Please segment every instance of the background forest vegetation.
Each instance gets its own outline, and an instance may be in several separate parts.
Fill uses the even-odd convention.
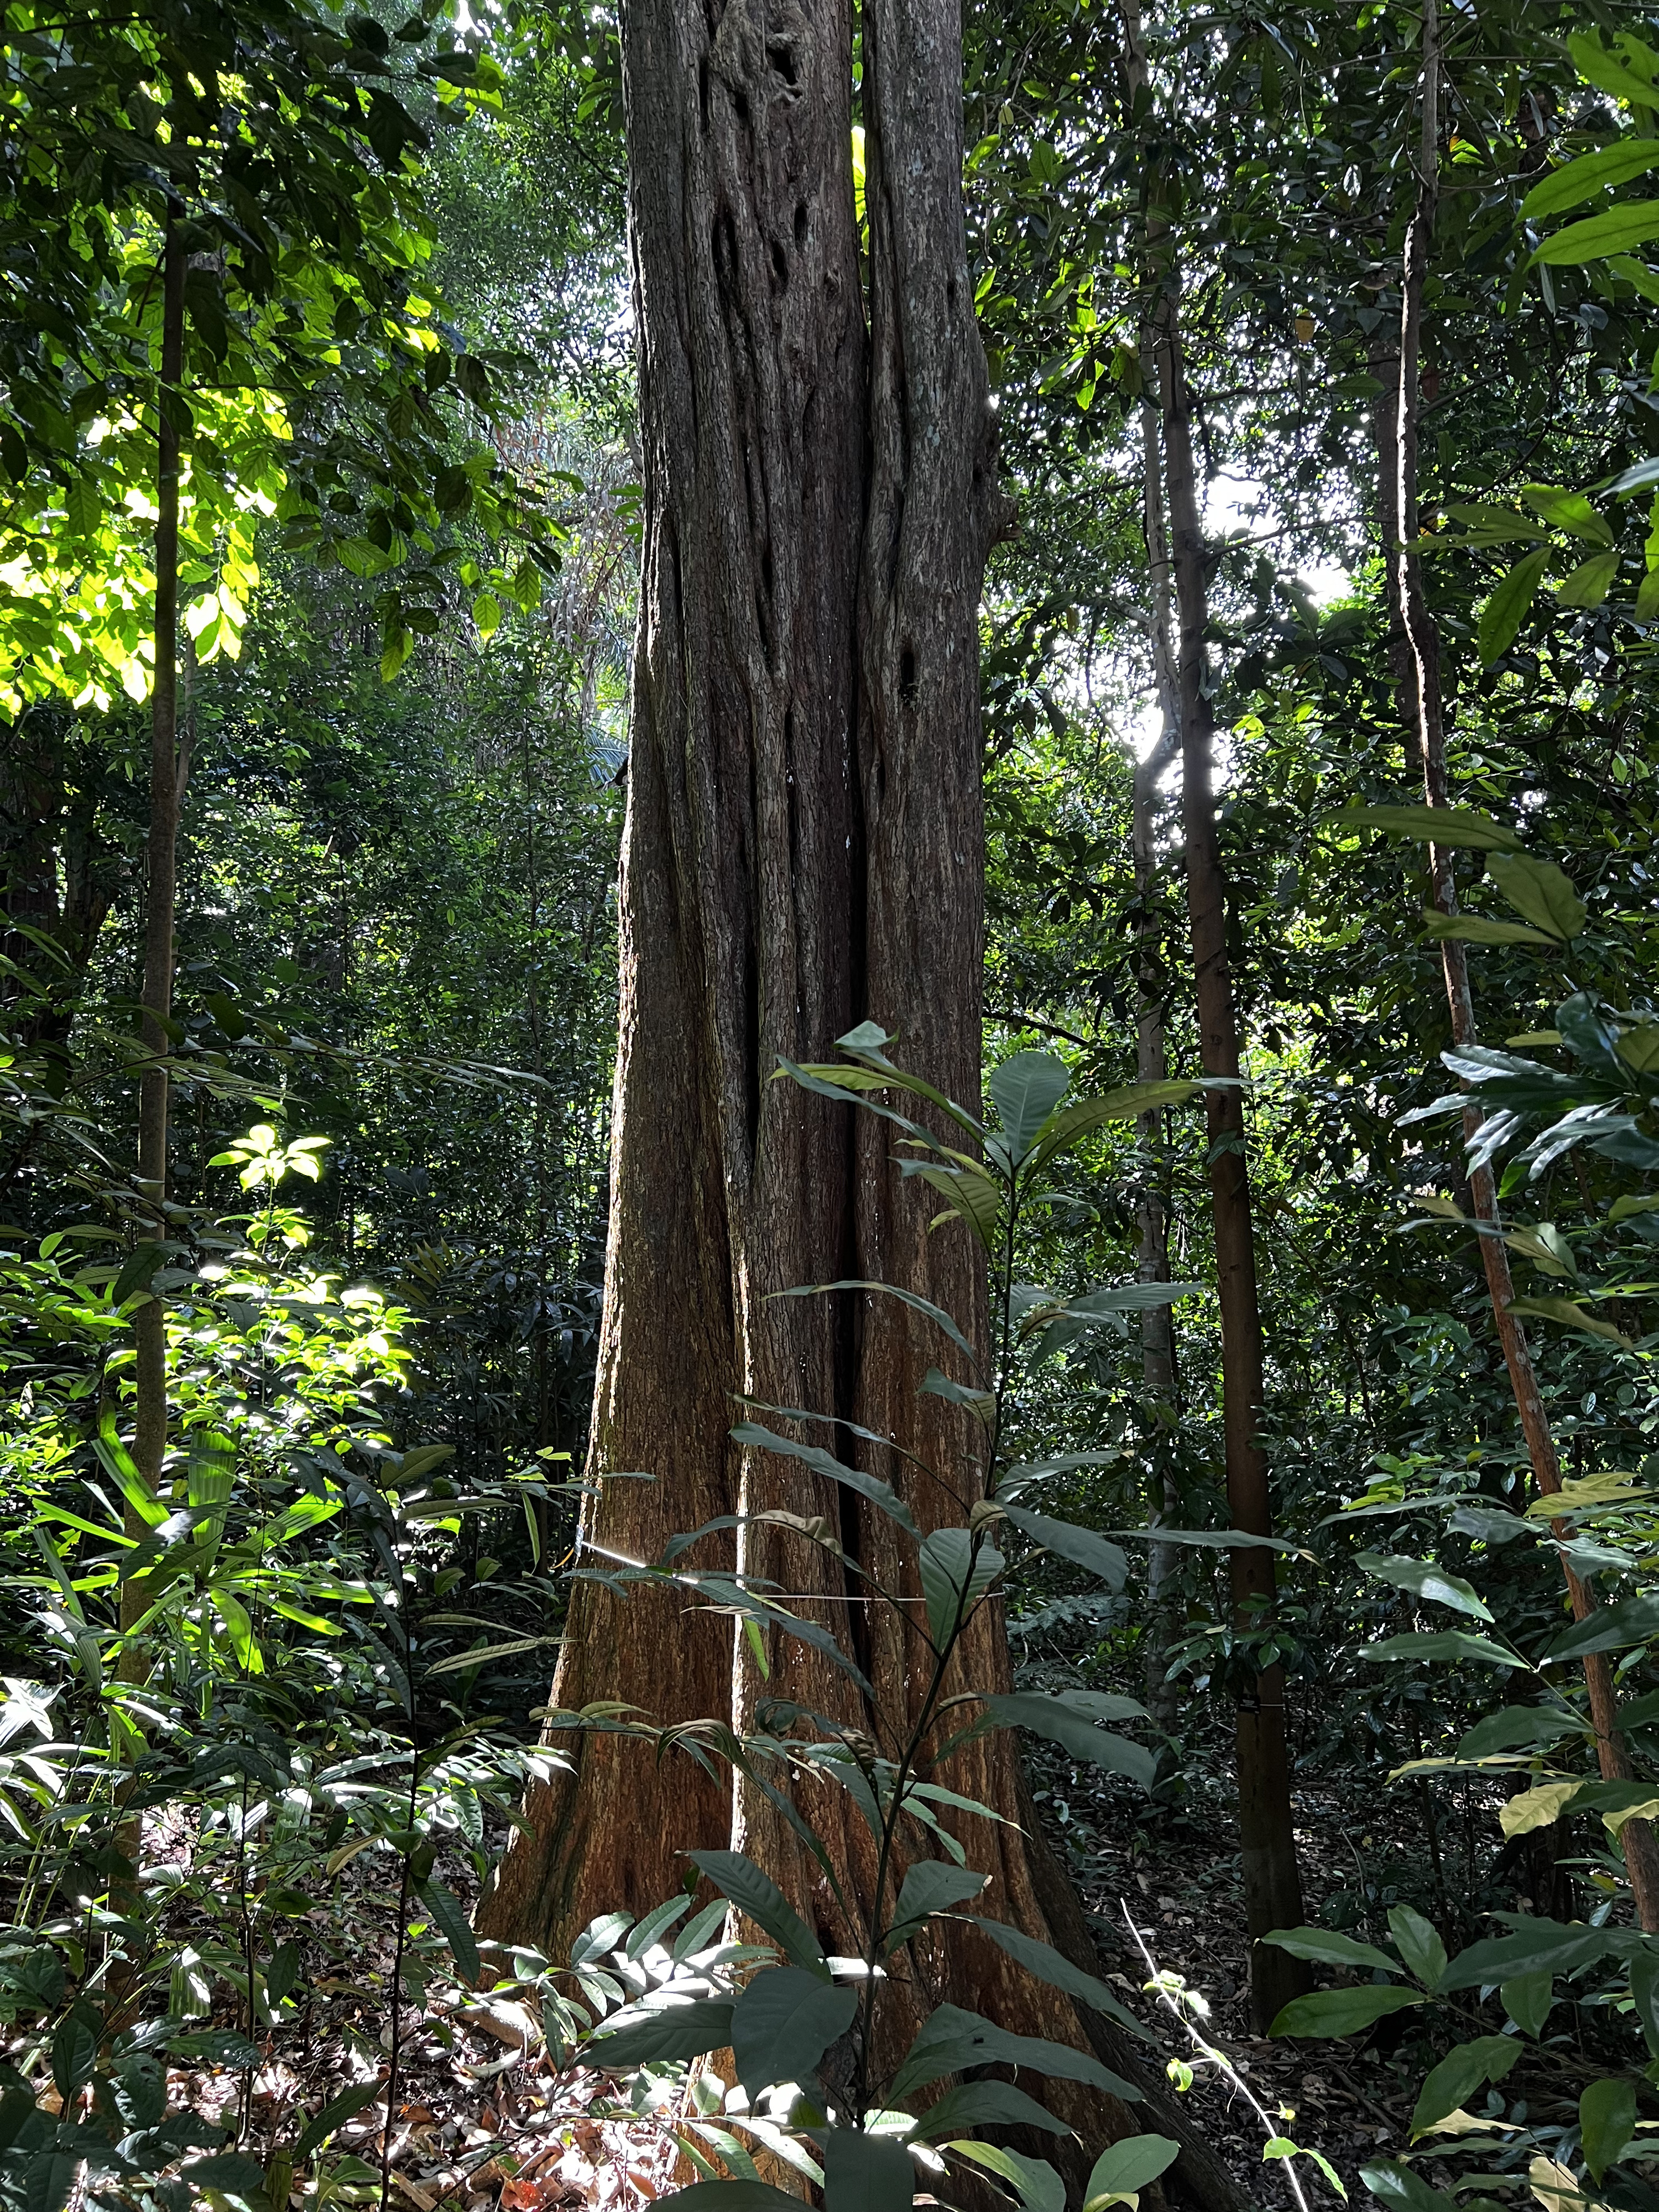
[[[1659,734],[1651,678],[1659,567],[1659,15],[1620,0],[1194,8],[1047,0],[964,8],[959,31],[967,259],[1013,526],[991,550],[979,611],[984,820],[983,1095],[946,1100],[879,1006],[777,1073],[840,1148],[902,1146],[939,1200],[945,1329],[921,1389],[972,1437],[963,1528],[918,1528],[830,1409],[732,1402],[745,1468],[780,1455],[813,1503],[770,1520],[846,1566],[844,1490],[893,1525],[895,1638],[916,1654],[903,1756],[781,1700],[781,1638],[872,1687],[881,1630],[808,1626],[714,1549],[642,1560],[577,1541],[585,1499],[654,1471],[588,1460],[611,1218],[623,845],[655,434],[636,380],[623,56],[615,9],[175,0],[128,14],[11,0],[0,55],[0,2198],[20,2212],[389,2203],[524,2212],[719,2187],[734,2212],[823,2190],[830,2209],[1008,2197],[1030,2211],[1372,2199],[1405,2212],[1659,2206]],[[586,1928],[491,1924],[494,1872],[553,1803],[578,1735],[668,1762],[666,1791],[759,1791],[799,1863],[867,1882],[854,1958],[738,1852],[702,1848],[657,1896],[616,1893]],[[671,1743],[599,1680],[561,1735],[547,1687],[568,1623],[602,1603],[714,1609],[749,1709],[678,1714],[678,1657],[660,1666]],[[963,1868],[996,1823],[927,1775],[958,1689],[1013,1743],[1048,1943]],[[958,1954],[992,1987],[1006,1956],[1079,2009],[1058,2043],[951,2002]],[[853,46],[845,167],[858,269],[878,283],[865,158],[878,104]],[[837,1284],[846,1334],[916,1325],[863,1281]],[[793,1224],[815,1281],[842,1275],[841,1227]],[[869,1831],[837,1858],[823,1807],[844,1785]],[[950,1672],[959,1650],[999,1654],[987,1689]],[[707,1340],[689,1293],[670,1372]],[[623,0],[623,27],[702,10]],[[794,10],[727,1],[782,41]]]

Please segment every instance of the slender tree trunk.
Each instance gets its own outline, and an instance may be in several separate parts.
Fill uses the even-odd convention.
[[[182,377],[185,254],[170,216],[164,237],[157,441],[157,505],[149,817],[147,843],[142,1037],[150,1061],[141,1076],[137,1159],[139,1187],[154,1212],[155,1237],[165,1238],[168,1150],[168,1077],[163,1060],[168,1052],[173,953],[177,837],[180,805],[176,633],[177,624],[179,445],[175,399]],[[165,1313],[158,1297],[139,1306],[132,1320],[137,1346],[134,1462],[153,1491],[159,1487],[167,1434]],[[147,1607],[142,1578],[123,1583],[122,1626],[130,1627]]]
[[[1425,0],[1417,199],[1405,246],[1397,409],[1390,452],[1397,474],[1382,502],[1392,594],[1405,644],[1403,700],[1423,764],[1425,799],[1431,807],[1453,804],[1447,775],[1438,624],[1426,602],[1421,560],[1412,550],[1418,536],[1419,367],[1424,287],[1437,219],[1441,50],[1436,0]],[[1523,1324],[1510,1310],[1516,1294],[1506,1248],[1501,1240],[1496,1182],[1490,1165],[1471,1169],[1468,1182],[1493,1315],[1538,1493],[1552,1497],[1562,1488],[1559,1455],[1544,1407]],[[1601,1771],[1606,1780],[1627,1780],[1631,1774],[1607,1655],[1593,1653],[1582,1662]],[[1659,1932],[1659,1841],[1648,1820],[1626,1821],[1620,1837],[1638,1917],[1644,1929]],[[1464,942],[1442,939],[1443,965],[1454,1042],[1462,1049],[1479,1043]],[[1431,845],[1429,854],[1433,904],[1448,917],[1458,912],[1452,848]],[[1563,1570],[1574,1618],[1581,1620],[1595,1608],[1595,1594],[1563,1555]],[[1464,1113],[1466,1135],[1473,1142],[1484,1117],[1472,1100]],[[1560,1522],[1552,1524],[1559,1542],[1569,1533]]]
[[[1236,1079],[1206,1094],[1212,1197],[1222,1336],[1225,1478],[1231,1523],[1251,1534],[1272,1534],[1267,1461],[1257,1435],[1263,1392],[1263,1354],[1249,1186],[1244,1155],[1237,1032],[1225,951],[1225,894],[1212,793],[1214,723],[1206,691],[1204,639],[1208,617],[1204,546],[1191,436],[1191,396],[1185,375],[1179,313],[1179,274],[1170,244],[1165,181],[1155,167],[1149,173],[1146,235],[1147,329],[1158,388],[1178,631],[1176,709],[1181,732],[1188,893],[1201,1063],[1206,1073]],[[1238,1705],[1236,1723],[1243,1893],[1249,1936],[1253,2019],[1263,2031],[1285,2002],[1311,1985],[1306,1966],[1259,1939],[1303,1920],[1285,1736],[1282,1668],[1262,1668]],[[1273,1554],[1252,1547],[1229,1553],[1230,1586],[1238,1618],[1255,1621],[1275,1602]],[[1149,86],[1139,0],[1119,0],[1124,30],[1125,83],[1132,109],[1144,100]]]
[[[1167,1076],[1166,1010],[1168,983],[1154,900],[1160,871],[1156,837],[1163,811],[1158,786],[1180,750],[1181,736],[1160,429],[1151,392],[1142,406],[1144,520],[1149,577],[1149,635],[1160,726],[1158,736],[1133,770],[1132,797],[1136,905],[1137,1076],[1144,1083]],[[1152,1429],[1149,1521],[1178,1523],[1181,1506],[1170,1456],[1176,1407],[1176,1356],[1172,1311],[1168,1306],[1149,1310],[1140,1316],[1143,1377]],[[1180,1565],[1176,1547],[1154,1542],[1148,1550],[1144,1696],[1156,1723],[1167,1730],[1175,1725],[1176,1688],[1167,1678],[1173,1620],[1166,1591]],[[1169,1282],[1169,1191],[1164,1114],[1155,1112],[1141,1117],[1139,1126],[1146,1167],[1138,1203],[1138,1277],[1144,1281]],[[1155,386],[1156,369],[1148,355],[1144,373],[1150,387]]]
[[[862,1017],[898,1031],[903,1061],[957,1097],[977,1099],[983,901],[977,619],[986,552],[1007,520],[966,258],[960,191],[960,26],[954,0],[869,0],[861,20],[868,225],[868,328],[850,166],[851,21],[843,0],[806,12],[752,0],[626,0],[621,27],[645,484],[644,549],[621,898],[622,1005],[605,1296],[580,1570],[658,1557],[668,1535],[726,1514],[827,1514],[847,1552],[890,1589],[914,1587],[890,1523],[794,1463],[736,1449],[728,1437],[743,1399],[831,1412],[904,1444],[953,1478],[974,1462],[972,1415],[918,1387],[949,1346],[889,1300],[776,1296],[826,1278],[878,1279],[923,1291],[983,1333],[986,1284],[969,1237],[927,1230],[929,1215],[871,1121],[772,1079],[779,1057],[811,1058]],[[667,1595],[578,1580],[554,1686],[549,1739],[572,1763],[526,1803],[534,1833],[515,1837],[477,1917],[482,1933],[561,1947],[601,1909],[645,1910],[680,1887],[687,1848],[733,1843],[764,1864],[835,1952],[854,1947],[829,1885],[766,1794],[619,1736],[559,1730],[557,1711],[620,1698],[672,1724],[750,1724],[763,1695],[799,1702],[865,1731],[915,1710],[913,1656],[836,1559],[775,1521],[708,1536],[684,1562],[771,1581],[854,1652],[877,1687],[873,1711],[816,1652],[768,1636],[765,1680],[732,1625]],[[917,2005],[951,1997],[1012,2027],[1113,2048],[1115,2070],[1135,2069],[1115,2031],[1034,1984],[990,1944],[964,1939],[922,1958]],[[1049,1929],[1020,1827],[975,1822],[965,1838],[993,1880],[986,1909],[1042,1935]],[[804,1784],[795,1791],[847,1887],[869,1893],[871,1838],[845,1795]],[[1010,1737],[969,1745],[943,1771],[951,1787],[1019,1819],[1019,1769]],[[922,1528],[962,1519],[960,1500],[884,1447],[842,1434],[836,1445],[902,1488]],[[1188,2142],[1187,2192],[1207,2206],[1237,2201],[1225,2175],[1150,2083],[1159,2124]],[[1141,2128],[1146,2112],[1088,2092],[1056,2106],[1095,2145]],[[1001,1620],[982,1614],[953,1686],[994,1690],[1009,1680]]]

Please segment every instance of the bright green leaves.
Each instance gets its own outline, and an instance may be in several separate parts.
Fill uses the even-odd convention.
[[[1425,2079],[1412,2116],[1411,2129],[1413,2140],[1463,2106],[1480,2087],[1505,2078],[1526,2047],[1516,2038],[1496,2035],[1482,2037],[1458,2046],[1436,2065]]]
[[[1107,2212],[1108,2208],[1124,2203],[1136,2212],[1139,2191],[1158,2179],[1179,2155],[1179,2143],[1155,2133],[1125,2138],[1109,2147],[1096,2161],[1085,2188],[1083,2212]]]
[[[1616,549],[1591,556],[1579,564],[1557,589],[1557,602],[1563,606],[1589,609],[1599,606],[1606,599],[1617,575],[1622,556]]]
[[[1593,154],[1583,155],[1551,171],[1527,193],[1521,208],[1522,217],[1537,217],[1561,213],[1593,198],[1605,188],[1623,184],[1659,165],[1659,139],[1632,137]]]
[[[1534,483],[1523,487],[1522,496],[1551,526],[1594,544],[1607,547],[1613,542],[1611,528],[1583,494],[1550,485]]]
[[[1628,34],[1619,41],[1623,52],[1614,53],[1589,34],[1576,33],[1568,37],[1569,52],[1580,76],[1596,88],[1634,106],[1650,111],[1659,109],[1659,88],[1655,85],[1654,55],[1641,41]]]
[[[1538,247],[1532,257],[1534,264],[1557,265],[1581,264],[1627,252],[1633,247],[1659,235],[1659,201],[1646,201],[1614,208],[1566,226]]]
[[[1521,840],[1513,830],[1475,809],[1419,806],[1352,806],[1341,809],[1329,818],[1336,823],[1375,828],[1392,836],[1430,842],[1442,847],[1490,850],[1518,850]]]
[[[1560,943],[1569,942],[1583,930],[1588,910],[1563,871],[1554,864],[1521,855],[1494,855],[1487,863],[1487,870],[1504,897],[1529,924]]]
[[[1069,1072],[1057,1056],[1030,1051],[1017,1054],[991,1071],[987,1085],[999,1113],[1004,1137],[1015,1159],[1023,1159],[1033,1148],[1040,1133],[1070,1085]]]

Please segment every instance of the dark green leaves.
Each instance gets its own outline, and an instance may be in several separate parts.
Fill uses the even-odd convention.
[[[1014,1161],[1020,1162],[1030,1152],[1041,1128],[1069,1088],[1070,1074],[1064,1063],[1052,1054],[1024,1051],[999,1064],[990,1073],[987,1085],[1000,1119],[1002,1131]]]
[[[1334,823],[1375,828],[1389,835],[1433,843],[1481,850],[1518,850],[1521,840],[1514,830],[1475,809],[1418,806],[1355,806],[1342,808],[1330,817]]]
[[[1439,1603],[1486,1622],[1493,1618],[1488,1607],[1468,1582],[1429,1562],[1405,1557],[1364,1553],[1357,1554],[1355,1563],[1367,1574],[1431,1602]]]
[[[793,1964],[827,1983],[830,1972],[822,1949],[814,1936],[770,1878],[743,1855],[728,1850],[705,1850],[686,1854],[719,1890],[772,1937]]]
[[[930,1916],[978,1897],[988,1877],[946,1860],[922,1860],[913,1864],[906,1872],[893,1912],[893,1919],[886,1937],[885,1948],[891,1950],[920,1931]]]
[[[918,1561],[930,1638],[936,1650],[943,1650],[1005,1565],[1002,1557],[988,1541],[963,1528],[946,1528],[932,1532],[918,1547]]]
[[[1659,234],[1659,202],[1649,200],[1613,207],[1607,211],[1569,225],[1545,241],[1532,255],[1533,263],[1551,265],[1582,264],[1626,252]]]
[[[915,2170],[905,2146],[892,2136],[836,2128],[826,2137],[823,2159],[825,2212],[908,2212],[915,2196]]]
[[[731,2045],[734,2007],[730,2001],[701,1999],[662,2007],[613,2031],[593,2037],[583,2048],[586,2062],[603,2069],[621,2071],[654,2063],[688,2060]]]
[[[1352,1988],[1321,1991],[1294,1999],[1274,2018],[1270,2031],[1271,2035],[1319,2038],[1346,2036],[1357,2033],[1387,2014],[1423,2004],[1421,1993],[1395,1986],[1362,1985]]]
[[[748,1984],[731,2012],[731,2041],[739,2079],[754,2103],[762,2089],[774,2084],[809,2082],[826,2048],[848,2028],[858,2009],[858,1991],[852,1986],[837,1986],[796,1966],[764,1969]]]
[[[1553,1640],[1545,1655],[1551,1662],[1580,1658],[1596,1653],[1632,1649],[1659,1638],[1659,1594],[1649,1594],[1627,1600],[1612,1606],[1597,1607]]]
[[[1504,2078],[1526,2047],[1516,2037],[1484,2036],[1456,2047],[1430,2072],[1422,2087],[1412,2117],[1411,2130],[1413,2139],[1463,2106],[1480,2086]]]
[[[1491,667],[1512,644],[1533,604],[1545,569],[1552,557],[1549,547],[1541,547],[1523,557],[1494,587],[1480,615],[1477,633],[1478,649],[1483,666]]]
[[[1122,1773],[1149,1789],[1156,1775],[1156,1756],[1139,1745],[1094,1726],[1096,1717],[1120,1717],[1122,1701],[1103,1696],[1105,1710],[1094,1701],[1097,1693],[1074,1692],[1060,1694],[1028,1692],[991,1696],[985,1700],[987,1709],[999,1724],[1021,1727],[1062,1747],[1073,1758]]]
[[[1122,1589],[1127,1579],[1128,1562],[1120,1548],[1093,1531],[1022,1508],[1009,1505],[1003,1508],[1009,1522],[1036,1543],[1080,1566],[1103,1581],[1115,1593]]]

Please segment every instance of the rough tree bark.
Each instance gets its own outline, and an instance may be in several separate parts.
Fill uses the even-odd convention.
[[[1437,0],[1425,0],[1416,202],[1407,231],[1402,273],[1401,339],[1393,423],[1378,440],[1383,473],[1382,517],[1394,628],[1401,644],[1395,665],[1408,732],[1420,755],[1427,805],[1445,808],[1453,803],[1447,771],[1439,629],[1425,592],[1421,558],[1413,550],[1419,535],[1418,471],[1421,326],[1424,290],[1437,212],[1441,56]],[[1468,1180],[1493,1315],[1538,1493],[1552,1497],[1562,1488],[1559,1455],[1540,1391],[1523,1323],[1510,1310],[1516,1293],[1498,1212],[1496,1181],[1490,1165],[1471,1169]],[[1606,1781],[1632,1778],[1607,1656],[1593,1653],[1582,1662],[1601,1772]],[[1638,1917],[1644,1929],[1659,1933],[1659,1839],[1647,1820],[1626,1821],[1620,1838]],[[1465,944],[1448,937],[1440,946],[1453,1041],[1461,1048],[1479,1043]],[[1429,847],[1431,894],[1436,908],[1449,917],[1458,911],[1451,848]],[[1595,1594],[1563,1555],[1562,1565],[1573,1616],[1581,1620],[1595,1607]],[[1463,1113],[1466,1134],[1473,1142],[1484,1116],[1473,1099]],[[1559,1521],[1553,1524],[1559,1541],[1570,1533]]]
[[[890,1587],[911,1584],[890,1523],[805,1473],[733,1448],[734,1396],[835,1413],[904,1443],[955,1480],[969,1457],[971,1415],[916,1389],[949,1347],[888,1301],[776,1298],[796,1284],[850,1276],[921,1288],[973,1329],[986,1315],[984,1278],[966,1236],[937,1235],[874,1123],[770,1079],[780,1056],[811,1059],[863,1017],[898,1031],[902,1060],[957,1097],[978,1098],[982,878],[977,617],[985,555],[1007,520],[965,250],[961,199],[960,24],[956,0],[867,0],[861,20],[868,241],[861,258],[850,159],[851,26],[847,2],[626,0],[621,22],[645,485],[644,555],[622,885],[622,1004],[605,1310],[581,1544],[584,1565],[655,1559],[668,1535],[731,1512],[827,1513],[848,1549]],[[834,1951],[849,1948],[830,1890],[769,1802],[624,1738],[589,1733],[560,1739],[572,1766],[527,1801],[533,1833],[516,1836],[477,1916],[483,1934],[561,1945],[601,1909],[644,1909],[680,1887],[687,1848],[732,1842],[768,1866]],[[555,1711],[620,1698],[671,1723],[710,1716],[743,1726],[763,1689],[866,1727],[842,1678],[804,1647],[769,1640],[766,1685],[728,1623],[593,1580],[577,1583],[552,1694]],[[783,1528],[749,1526],[688,1556],[773,1581],[855,1650],[887,1712],[910,1711],[921,1688],[890,1620],[867,1610],[832,1558]],[[1135,2069],[1110,2024],[1083,2019],[984,1942],[922,1957],[915,2004],[951,1997],[1013,2027],[1109,2048],[1115,2071]],[[1020,1830],[977,1822],[967,1838],[992,1912],[1048,1934]],[[1019,1772],[1010,1738],[991,1736],[952,1758],[950,1784],[1018,1818]],[[1189,2132],[1150,2083],[1149,2108],[1080,2094],[1063,2115],[1096,2145],[1150,2124]],[[868,1889],[869,1836],[841,1795],[808,1790],[802,1802],[847,1878]],[[878,1446],[864,1460],[904,1492],[923,1528],[962,1518],[958,1502]],[[988,1614],[968,1642],[959,1686],[1006,1683],[1006,1641]],[[1224,2171],[1194,2141],[1176,2185],[1206,2206],[1237,2202]]]

